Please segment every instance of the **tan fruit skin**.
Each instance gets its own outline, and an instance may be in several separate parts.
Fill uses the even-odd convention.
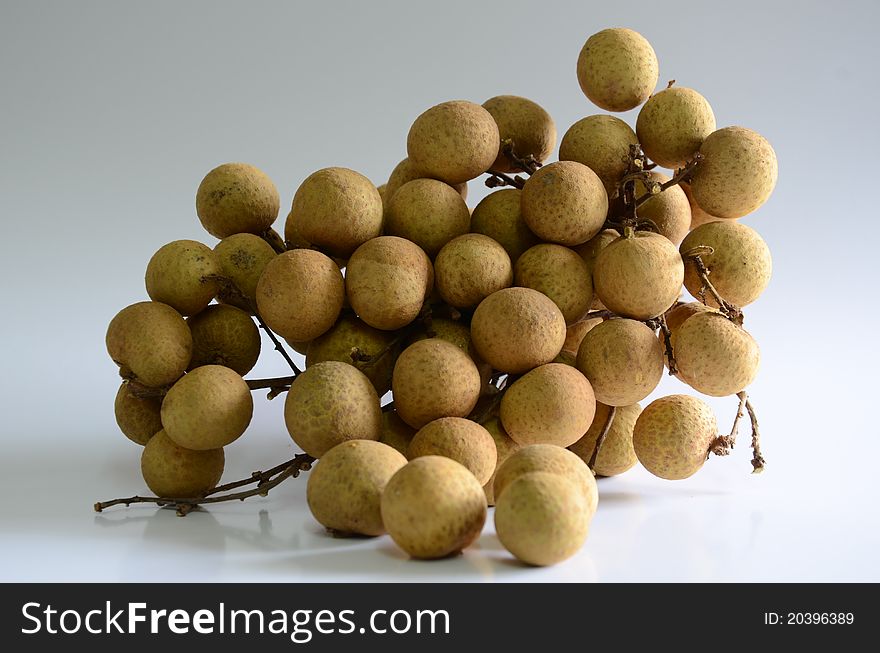
[[[599,298],[608,309],[621,316],[642,320],[653,318],[667,310],[679,297],[684,275],[684,265],[676,247],[666,237],[650,232],[637,232],[629,238],[623,236],[600,251],[596,259],[593,270],[594,289]]]
[[[311,513],[318,522],[336,534],[356,534],[377,537],[385,532],[380,509],[381,494],[391,477],[408,462],[406,458],[393,448],[381,443],[368,440],[351,440],[337,445],[322,456],[308,476],[307,489],[307,500]]]
[[[580,321],[568,327],[565,341],[563,345],[562,351],[573,354],[576,357],[577,352],[583,339],[590,330],[599,324],[603,322],[603,318],[592,318]]]
[[[248,233],[259,234],[269,229],[277,217],[280,206],[280,198],[276,187],[266,174],[253,166],[242,163],[230,163],[219,166],[208,173],[199,186],[196,197],[196,208],[200,221],[208,233],[220,239],[238,233]]]
[[[149,301],[136,303],[123,309],[111,321],[106,334],[106,347],[111,358],[122,367],[123,374],[151,387],[158,387],[169,385],[178,379],[188,367],[192,352],[192,337],[184,319],[171,307],[161,303]]]
[[[653,49],[648,41],[637,32],[624,28],[613,28],[600,31],[589,38],[580,53],[577,64],[577,76],[582,90],[593,103],[605,110],[619,112],[634,108],[644,102],[655,89],[659,75],[659,65]]]
[[[431,338],[413,343],[402,352],[395,365],[392,380],[392,388],[397,412],[406,423],[417,429],[440,417],[466,417],[473,409],[479,397],[482,385],[479,371],[471,358],[457,346],[439,338]]]
[[[471,231],[491,237],[502,245],[514,264],[523,252],[540,242],[539,238],[528,228],[521,214],[521,189],[501,189],[489,194],[474,208],[471,219]]]
[[[612,406],[625,406],[636,403],[649,395],[659,383],[664,371],[664,350],[654,331],[641,322],[627,319],[610,319],[596,326],[586,335],[580,345],[577,357],[577,368],[590,382],[597,401]]]
[[[696,202],[693,196],[689,183],[685,182],[681,182],[679,186],[685,193],[689,201],[691,209],[691,220],[690,231],[706,223],[721,221],[726,219],[711,215],[702,209]]]
[[[757,343],[751,335],[719,313],[706,312],[689,317],[674,333],[671,341],[680,378],[697,391],[707,395],[720,397],[732,395],[746,388],[756,377],[760,361],[760,352]]]
[[[653,161],[663,167],[674,170],[683,167],[699,150],[705,138],[716,129],[715,116],[709,103],[702,95],[690,88],[676,86],[661,91],[650,97],[640,111],[636,122],[636,131],[644,152]]]
[[[495,511],[494,520],[497,534],[503,546],[520,561],[535,566],[546,566],[556,564],[574,555],[583,545],[588,534],[591,516],[583,496],[572,482],[560,476],[544,472],[535,472],[516,478],[499,498]]]
[[[449,101],[432,107],[420,115],[411,126],[407,139],[408,156],[415,167],[425,172],[427,176],[453,184],[465,182],[478,176],[490,168],[499,151],[500,139],[497,125],[489,112],[479,105],[466,101]]]
[[[213,251],[204,244],[190,240],[178,240],[167,244],[159,249],[150,260],[146,269],[145,282],[147,293],[153,301],[165,303],[186,316],[196,314],[205,308],[217,294],[219,287],[218,282],[208,277],[223,274],[219,262]]]
[[[221,285],[218,295],[218,300],[252,313],[256,300],[256,289],[259,278],[266,266],[277,254],[264,239],[252,234],[235,234],[220,241],[214,248],[214,252],[219,262],[222,275],[231,280],[237,290],[244,295],[245,299],[225,294]]]
[[[227,367],[216,365],[206,365],[193,370],[178,381],[166,394],[162,404],[161,414],[162,424],[168,436],[178,445],[193,450],[205,450],[223,447],[239,438],[249,425],[253,411],[253,401],[249,388],[240,375]]]
[[[257,304],[260,315],[269,327],[280,336],[295,341],[309,341],[325,333],[334,325],[343,305],[345,294],[345,287],[343,277],[336,264],[328,257],[320,252],[304,249],[296,249],[278,255],[266,267],[257,285]]]
[[[591,273],[591,280],[596,257],[600,251],[621,236],[615,229],[605,229],[585,243],[573,248],[584,260],[587,264]],[[603,310],[606,308],[596,294],[594,285],[593,298],[591,304],[591,310]]]
[[[778,170],[776,154],[767,140],[756,132],[742,127],[734,126],[717,130],[707,137],[700,149],[704,157],[690,181],[693,196],[700,207],[710,214],[722,218],[739,218],[752,212],[759,207],[768,199],[776,185]]]
[[[139,398],[132,394],[128,383],[123,383],[118,390],[114,404],[114,411],[117,424],[124,435],[133,442],[142,446],[162,428],[160,414],[161,400],[154,398]]]
[[[480,357],[497,370],[513,373],[522,373],[553,360],[560,351],[565,340],[566,330],[564,317],[554,302],[541,293],[527,288],[509,288],[494,293],[481,302],[474,313],[471,323],[471,334],[473,343]]]
[[[527,180],[522,190],[521,201],[522,215],[529,229],[545,241],[571,246],[582,244],[597,234],[603,227],[608,210],[608,196],[602,181],[589,167],[574,161],[560,161],[543,166]]]
[[[560,245],[550,244],[540,244],[529,249],[518,259],[514,271],[514,281],[517,286],[532,288],[544,294],[557,304],[567,324],[573,324],[582,318],[590,308],[593,294],[592,281],[589,267],[574,250]]]
[[[193,354],[189,370],[204,365],[224,365],[244,377],[256,364],[261,348],[261,339],[259,331],[252,318],[246,312],[233,306],[217,304],[209,306],[198,314],[189,318],[187,322],[193,337]]]
[[[769,283],[772,272],[772,261],[769,248],[758,233],[746,225],[730,221],[708,223],[691,232],[682,242],[680,250],[683,254],[696,247],[703,246],[713,247],[714,253],[699,255],[710,273],[710,281],[723,299],[741,307],[750,304],[761,295]],[[685,259],[685,271],[684,284],[692,296],[698,298],[702,283],[693,259]],[[717,303],[711,293],[705,292],[705,302],[716,309]]]
[[[395,167],[390,176],[386,186],[385,195],[383,199],[385,205],[386,211],[398,189],[405,184],[416,179],[428,178],[432,177],[416,167],[409,158],[405,158]],[[452,184],[452,186],[461,196],[466,201],[468,192],[466,181],[458,184]]]
[[[468,233],[470,225],[470,213],[466,204],[457,191],[446,183],[432,179],[416,179],[405,184],[396,192],[389,205],[385,223],[385,234],[393,236],[398,236],[411,241],[420,247],[433,259],[444,245],[456,237]]]
[[[159,431],[146,443],[141,458],[141,471],[147,486],[157,497],[180,498],[189,498],[200,497],[217,485],[223,473],[225,458],[223,449],[195,451],[181,447],[172,441],[164,431]]]
[[[495,468],[489,480],[484,484],[483,488],[486,495],[488,506],[495,506],[494,483],[497,471],[504,462],[514,453],[522,447],[512,439],[503,428],[499,417],[495,416],[488,420],[483,424],[484,428],[489,432],[495,442],[497,459]]]
[[[406,457],[411,460],[426,455],[438,455],[453,459],[465,466],[475,477],[481,486],[485,485],[495,471],[497,460],[497,451],[494,439],[484,427],[471,420],[457,417],[443,417],[435,420],[427,424],[418,431],[409,445]]]
[[[337,361],[327,361],[313,365],[299,375],[292,385],[285,402],[285,423],[292,439],[307,454],[319,458],[335,446],[345,441],[358,439],[378,440],[380,436],[382,415],[378,395],[367,377],[353,366]]]
[[[425,456],[412,461],[398,471],[387,484],[381,498],[381,512],[384,524],[395,543],[414,558],[430,559],[441,558],[463,550],[478,538],[485,522],[487,511],[485,496],[473,474],[456,461],[440,456]]]
[[[429,327],[433,336],[454,344],[468,355],[474,362],[480,374],[482,385],[487,385],[492,372],[492,367],[480,358],[472,342],[469,326],[461,322],[443,318],[433,318]],[[428,338],[428,328],[424,326],[416,330],[415,334],[407,341],[407,345]]]
[[[655,400],[644,409],[636,421],[633,436],[633,446],[639,460],[647,470],[658,477],[670,480],[680,480],[690,477],[700,469],[708,457],[709,449],[718,432],[716,419],[709,406],[698,398],[685,395],[672,395]]]
[[[678,246],[688,233],[692,219],[690,205],[686,195],[679,185],[670,187],[648,200],[638,208],[638,214],[639,218],[649,219],[659,228],[659,233],[669,239],[674,244]],[[662,184],[670,180],[670,176],[657,172],[649,172],[649,176],[652,181]],[[635,193],[637,197],[648,191],[642,181],[635,181]]]
[[[513,143],[514,151],[517,156],[524,159],[532,156],[539,162],[545,161],[552,153],[556,144],[557,133],[555,124],[548,112],[538,104],[526,98],[512,95],[501,95],[489,99],[482,105],[492,116],[497,124],[502,145],[507,139]],[[490,169],[501,172],[515,172],[520,171],[499,149],[498,155]]]
[[[616,407],[615,414],[609,430],[596,458],[594,470],[597,475],[607,477],[622,474],[634,466],[638,460],[633,447],[633,430],[636,421],[641,412],[641,406],[637,404]],[[606,423],[610,407],[597,401],[596,415],[589,429],[579,441],[568,448],[586,463],[591,460],[597,440]]]
[[[382,418],[381,431],[379,441],[390,446],[406,457],[409,444],[417,431],[404,422],[399,416],[395,410],[382,411]]]
[[[384,236],[369,241],[356,250],[348,262],[345,280],[346,293],[351,306],[362,320],[371,326],[385,330],[396,330],[412,322],[418,315],[426,298],[433,287],[433,271],[430,259],[417,245],[399,237]]]
[[[639,142],[635,133],[627,123],[613,116],[603,115],[592,115],[575,122],[564,135],[560,145],[559,158],[563,161],[576,161],[591,168],[602,180],[609,198],[614,197],[617,193],[617,185],[626,172],[629,159],[630,146]]]
[[[510,258],[502,246],[492,239],[481,234],[465,234],[450,241],[441,249],[434,262],[435,284],[443,300],[456,308],[473,308],[486,297],[496,291],[510,286],[513,280],[513,271]]]
[[[691,303],[681,304],[676,306],[666,313],[665,318],[670,334],[675,333],[684,321],[696,314],[704,312],[711,312],[715,310],[699,302],[689,302]]]

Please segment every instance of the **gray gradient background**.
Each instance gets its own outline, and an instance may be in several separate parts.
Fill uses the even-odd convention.
[[[874,159],[877,143],[879,6],[873,2],[515,2],[185,2],[4,2],[0,4],[0,213],[3,222],[0,425],[0,579],[333,579],[402,578],[535,580],[694,579],[878,579],[876,508],[878,365]],[[700,90],[711,102],[719,125],[742,124],[763,133],[775,147],[780,163],[779,184],[770,202],[744,221],[761,232],[774,253],[774,277],[764,297],[748,309],[747,325],[762,345],[763,369],[751,392],[761,416],[769,471],[751,478],[745,441],[729,460],[713,460],[691,481],[664,484],[639,471],[609,482],[586,549],[569,563],[550,570],[526,570],[509,564],[490,531],[470,554],[438,565],[408,564],[385,539],[344,543],[326,539],[302,506],[302,483],[292,482],[267,500],[224,506],[181,520],[148,508],[95,516],[88,511],[93,500],[144,490],[138,471],[138,449],[117,432],[111,408],[119,379],[102,343],[107,322],[123,306],[145,298],[142,273],[151,254],[170,239],[191,238],[214,244],[195,218],[194,194],[201,177],[219,162],[248,161],[267,171],[281,191],[283,216],[297,186],[310,172],[329,165],[351,166],[381,184],[404,153],[408,125],[426,107],[453,97],[483,101],[501,92],[529,96],[551,111],[561,135],[574,120],[599,111],[582,95],[573,72],[578,52],[590,33],[621,24],[643,32],[658,53],[662,79]],[[258,398],[252,431],[228,449],[227,480],[240,476],[293,451],[281,419],[282,401],[268,403]],[[255,374],[282,374],[284,362],[267,351]],[[725,426],[734,412],[731,401],[713,401]],[[470,183],[472,206],[485,192],[478,181]],[[682,389],[668,378],[658,394]]]

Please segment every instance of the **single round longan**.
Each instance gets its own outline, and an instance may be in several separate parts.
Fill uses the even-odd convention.
[[[605,477],[619,475],[636,465],[637,459],[633,446],[633,430],[636,421],[641,412],[640,404],[615,407],[615,413],[606,436],[598,452],[593,470],[597,475]],[[604,404],[597,402],[596,415],[589,429],[580,440],[568,448],[587,463],[591,460],[598,438],[606,424],[611,408]]]
[[[422,456],[438,455],[453,459],[465,466],[475,477],[481,486],[485,485],[495,471],[497,460],[497,451],[493,437],[483,426],[471,420],[458,417],[444,417],[429,422],[416,433],[408,447],[407,456],[411,460]]]
[[[643,103],[655,89],[659,75],[659,65],[654,51],[650,44],[641,34],[627,28],[610,28],[594,34],[587,40],[580,53],[577,64],[577,75],[582,91],[595,104],[605,110],[619,112],[630,110]]]
[[[676,305],[665,313],[665,318],[666,324],[670,334],[674,334],[685,320],[696,314],[704,312],[714,312],[714,309],[700,302],[691,302]]]
[[[449,101],[434,106],[422,113],[411,126],[407,139],[407,147],[409,158],[416,167],[424,171],[429,177],[442,180],[450,184],[465,182],[478,176],[490,168],[498,155],[500,144],[498,127],[490,113],[479,105],[466,101]]]
[[[471,231],[488,236],[501,244],[514,264],[523,252],[541,241],[528,227],[521,214],[521,189],[507,188],[490,193],[477,204],[473,211],[471,219]]]
[[[178,240],[164,245],[153,255],[148,264],[145,277],[146,290],[152,300],[167,304],[183,315],[193,315],[204,309],[217,294],[219,287],[216,277],[223,274],[218,258],[210,248],[200,242],[189,240]]]
[[[627,171],[631,147],[639,143],[637,136],[631,127],[624,121],[616,117],[607,115],[593,115],[582,119],[573,124],[565,134],[560,145],[559,158],[563,161],[576,161],[589,167],[597,174],[604,185],[609,198],[616,197],[618,190],[617,186]]]
[[[386,187],[383,201],[386,209],[386,213],[392,199],[398,190],[407,183],[416,179],[434,178],[413,164],[411,160],[407,157],[400,161],[390,174]],[[468,192],[466,182],[451,185],[466,201]]]
[[[645,154],[653,161],[659,165],[673,170],[684,166],[698,151],[704,140],[716,127],[715,116],[707,100],[699,93],[689,88],[676,86],[662,90],[650,97],[641,109],[637,118],[636,129],[639,141]]]
[[[552,153],[556,144],[556,126],[549,113],[538,104],[526,98],[512,95],[501,95],[489,99],[482,105],[493,117],[498,127],[502,147],[490,169],[501,172],[517,172],[522,170],[504,153],[505,143],[509,143],[515,155],[521,159],[533,158],[539,163],[545,161]]]
[[[403,455],[388,445],[368,440],[349,440],[334,447],[323,455],[308,475],[307,500],[310,511],[317,521],[337,534],[354,534],[377,536],[385,532],[380,509],[381,495],[391,477],[408,462]]]
[[[213,248],[220,265],[221,274],[229,280],[237,293],[220,283],[217,297],[219,301],[232,305],[252,313],[256,305],[256,289],[261,274],[270,261],[275,258],[276,252],[268,242],[258,236],[246,232],[226,237]]]
[[[670,480],[680,480],[690,477],[700,469],[708,457],[710,448],[718,433],[717,421],[710,407],[698,398],[685,395],[671,395],[654,400],[642,411],[636,421],[633,433],[633,446],[638,459],[647,470],[658,477]]]
[[[436,257],[434,267],[436,288],[444,301],[455,308],[473,308],[493,292],[510,286],[513,280],[513,273],[510,258],[502,246],[490,237],[480,234],[466,234],[457,237],[445,244]]]
[[[484,386],[488,383],[488,379],[491,375],[492,369],[490,365],[481,359],[473,344],[469,327],[465,322],[443,318],[433,318],[429,325],[425,324],[415,330],[414,334],[406,341],[406,345],[431,337],[439,338],[453,344],[466,353],[474,362],[479,372]]]
[[[514,281],[517,286],[531,288],[544,294],[557,304],[567,324],[572,324],[581,319],[590,308],[593,292],[590,268],[574,250],[555,244],[539,244],[524,252],[517,261],[514,271]]]
[[[659,233],[669,239],[673,244],[678,245],[685,237],[690,229],[691,221],[691,213],[690,204],[684,192],[678,185],[674,185],[648,199],[638,209],[638,218],[651,220],[658,229]],[[658,185],[670,181],[670,176],[654,171],[648,173],[651,182]],[[637,180],[634,185],[636,198],[649,191],[641,180]]]
[[[194,498],[203,496],[217,485],[222,475],[225,463],[225,456],[222,448],[203,450],[191,450],[178,445],[163,431],[159,431],[145,444],[141,459],[141,469],[144,480],[151,491],[158,497],[179,498]]]
[[[122,433],[130,440],[140,445],[145,445],[156,433],[162,429],[160,415],[161,399],[153,397],[139,397],[132,393],[130,384],[123,382],[120,387],[115,398],[114,407],[115,418]]]
[[[196,196],[196,210],[203,227],[212,235],[220,239],[239,233],[261,234],[271,227],[279,212],[280,200],[277,188],[266,174],[252,165],[241,163],[229,163],[216,167],[208,173],[200,184]]]
[[[218,304],[209,306],[198,314],[187,319],[187,323],[193,336],[193,354],[189,369],[205,365],[223,365],[243,376],[253,368],[257,361],[261,350],[261,340],[259,331],[251,316],[244,311],[231,305]]]
[[[381,513],[384,525],[396,544],[413,557],[426,559],[441,558],[463,550],[478,538],[485,522],[487,511],[485,495],[474,475],[460,463],[442,456],[424,456],[411,461],[392,476],[381,495]]]
[[[504,462],[515,452],[522,447],[506,433],[502,425],[499,417],[497,415],[490,418],[483,423],[483,427],[487,430],[494,440],[496,448],[496,465],[493,471],[492,475],[483,487],[487,499],[487,503],[490,507],[495,505],[494,483],[497,471]]]
[[[402,237],[413,242],[424,250],[433,259],[443,246],[454,238],[468,232],[470,224],[470,211],[459,193],[448,184],[432,179],[416,179],[405,184],[396,192],[389,205],[385,225],[385,234]]]

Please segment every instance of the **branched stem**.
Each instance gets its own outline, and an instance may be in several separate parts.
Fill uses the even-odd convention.
[[[685,166],[679,169],[669,181],[649,187],[649,183],[644,184],[649,188],[648,192],[635,199],[635,208],[637,208],[655,196],[672,187],[686,181],[692,176],[698,165],[703,158],[703,154],[697,153],[692,160],[688,161]]]
[[[647,322],[648,326],[653,329],[659,329],[663,338],[665,349],[665,353],[667,361],[668,375],[674,375],[678,373],[671,340],[671,333],[666,322],[665,312],[656,318]]]
[[[505,173],[492,170],[486,171],[489,176],[485,181],[485,185],[490,188],[494,188],[508,186],[521,189],[525,186],[525,179],[519,176],[515,176],[513,177]]]
[[[511,163],[513,167],[529,175],[534,174],[543,164],[532,155],[525,157],[519,157],[515,151],[515,145],[512,140],[508,139],[503,142],[501,151],[502,155]]]
[[[750,401],[746,396],[745,401],[745,406],[750,419],[752,435],[751,440],[751,445],[753,452],[753,457],[751,463],[753,467],[753,473],[757,474],[763,472],[766,466],[766,462],[761,452],[760,443],[759,423],[754,409]],[[745,396],[743,391],[742,395]]]
[[[609,432],[616,414],[616,407],[611,405],[602,429],[597,438],[596,443],[589,461],[588,466],[595,474],[595,467],[599,452]]]
[[[744,410],[747,399],[747,394],[743,391],[736,394],[739,399],[737,412],[730,431],[728,435],[720,435],[714,440],[710,446],[709,452],[718,456],[724,456],[729,455],[734,448],[738,432],[739,423],[744,414]]]
[[[272,342],[275,350],[279,352],[285,360],[293,372],[295,377],[302,373],[298,366],[294,362],[286,350],[281,343],[279,339],[269,327],[265,323],[256,311],[254,314],[260,328],[265,332]]]
[[[698,246],[689,250],[683,254],[683,258],[689,259],[693,262],[701,281],[701,289],[699,294],[705,305],[705,291],[709,292],[719,307],[722,313],[729,319],[738,325],[742,325],[743,319],[743,315],[740,308],[723,298],[711,282],[709,278],[710,272],[702,260],[701,255],[714,253],[714,249],[708,246]]]

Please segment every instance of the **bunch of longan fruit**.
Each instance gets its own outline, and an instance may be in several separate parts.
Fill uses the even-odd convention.
[[[742,307],[758,299],[772,274],[769,250],[757,232],[736,220],[764,204],[778,179],[775,152],[760,134],[739,126],[717,129],[712,107],[699,92],[672,84],[657,93],[658,61],[650,44],[634,30],[606,29],[588,38],[577,61],[577,78],[586,96],[601,109],[617,113],[641,106],[635,129],[611,114],[590,115],[572,125],[560,141],[560,161],[545,163],[557,144],[555,123],[542,107],[520,96],[498,96],[483,103],[447,101],[418,115],[407,136],[407,155],[378,188],[361,173],[337,166],[310,174],[295,192],[282,237],[271,228],[279,213],[279,193],[267,175],[249,164],[229,163],[210,170],[197,190],[196,210],[203,227],[220,241],[214,247],[188,240],[171,242],[155,252],[146,269],[147,300],[125,308],[110,322],[106,345],[123,378],[114,407],[122,433],[143,447],[142,476],[155,495],[96,505],[144,501],[190,508],[241,482],[218,486],[224,466],[224,447],[244,434],[253,412],[252,389],[271,388],[270,398],[285,392],[286,429],[305,454],[256,478],[259,490],[272,475],[315,466],[308,477],[307,502],[315,519],[336,535],[386,533],[413,558],[441,558],[460,551],[478,539],[491,505],[499,540],[516,558],[534,565],[553,564],[571,556],[583,545],[600,497],[595,477],[619,475],[639,463],[658,477],[683,480],[699,470],[710,454],[729,452],[759,361],[758,345],[743,327]],[[708,396],[739,396],[737,419],[730,436],[719,435],[715,416],[704,400],[684,394],[666,396],[640,407],[667,369],[685,385]],[[260,355],[262,327],[292,366],[290,378],[244,380]],[[494,191],[469,210],[466,183],[484,174]],[[280,339],[306,357],[303,371],[287,355]],[[763,466],[754,431],[755,470]],[[682,302],[682,285],[696,301]]]

